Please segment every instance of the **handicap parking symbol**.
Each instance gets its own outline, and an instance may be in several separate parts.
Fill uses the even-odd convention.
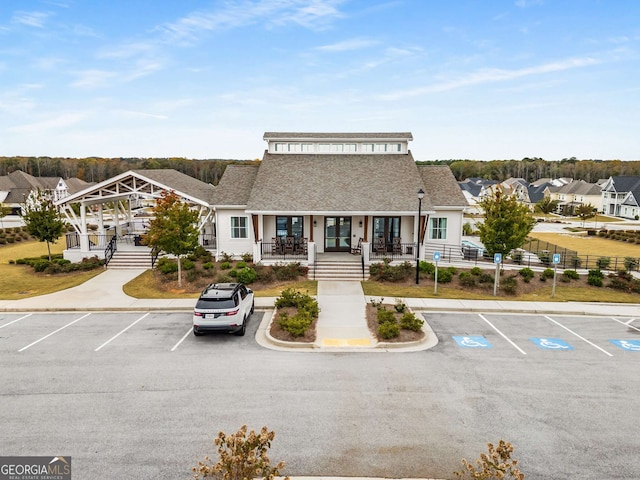
[[[454,339],[460,347],[465,348],[492,348],[492,345],[482,336],[453,336]]]
[[[610,342],[619,347],[627,351],[640,352],[640,340],[610,340]]]
[[[545,349],[556,350],[574,350],[574,347],[569,344],[563,340],[556,338],[530,338],[531,341],[541,348]]]

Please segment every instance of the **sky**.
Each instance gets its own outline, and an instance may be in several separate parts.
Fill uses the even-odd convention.
[[[261,158],[265,149],[264,132],[412,132],[414,139],[409,145],[415,160],[561,158],[640,160],[640,3],[636,0],[415,0],[1,0],[0,5],[0,156],[123,157],[164,157],[246,159]]]

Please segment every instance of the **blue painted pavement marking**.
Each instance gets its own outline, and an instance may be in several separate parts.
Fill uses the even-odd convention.
[[[535,338],[533,337],[529,339],[534,343],[541,348],[545,349],[558,350],[574,350],[574,347],[569,344],[563,340],[556,338]]]
[[[613,344],[627,351],[640,352],[640,340],[608,340]]]
[[[492,348],[492,345],[482,336],[453,336],[454,339],[460,347],[465,348]]]

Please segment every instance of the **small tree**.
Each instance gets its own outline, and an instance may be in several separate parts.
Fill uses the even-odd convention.
[[[198,247],[198,235],[197,222],[199,215],[198,211],[191,210],[188,204],[181,201],[176,193],[163,191],[153,210],[154,217],[150,222],[147,233],[143,237],[143,242],[155,250],[176,256],[178,265],[178,284],[182,286],[182,274],[181,257],[191,253]]]
[[[546,219],[548,214],[555,211],[558,205],[558,200],[552,200],[549,196],[545,196],[541,201],[535,204],[535,208],[536,212],[543,213]]]
[[[582,204],[575,209],[575,215],[582,219],[582,225],[584,228],[585,222],[587,219],[595,217],[597,210],[593,205],[589,204]]]
[[[251,429],[247,437],[247,426],[243,425],[237,432],[228,436],[223,432],[219,432],[218,436],[214,439],[214,443],[218,448],[219,460],[214,465],[208,457],[204,458],[207,463],[199,462],[197,466],[192,468],[195,479],[213,477],[223,480],[244,480],[258,478],[266,480],[271,480],[280,475],[279,470],[285,467],[284,462],[279,462],[275,467],[271,467],[267,454],[275,435],[274,431],[269,431],[266,426],[261,429],[260,434]]]
[[[30,196],[22,207],[22,217],[27,229],[28,233],[36,238],[41,242],[46,242],[47,246],[49,261],[52,259],[50,248],[50,244],[54,242],[63,235],[65,224],[62,220],[58,211],[51,199],[44,195],[42,191],[38,190]]]
[[[507,195],[502,188],[497,188],[492,195],[483,199],[479,204],[484,209],[484,222],[477,225],[480,234],[480,238],[490,256],[500,252],[505,257],[512,250],[522,246],[535,224],[535,220],[531,215],[527,206],[520,203],[515,195]]]

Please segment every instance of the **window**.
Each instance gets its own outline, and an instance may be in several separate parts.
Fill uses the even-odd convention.
[[[306,152],[308,153],[313,151],[313,145],[311,144],[301,144],[301,152]]]
[[[357,151],[357,145],[355,144],[345,144],[344,146],[344,150],[345,152],[354,153]]]
[[[364,153],[370,153],[374,152],[374,144],[364,144],[362,145]]]
[[[385,152],[386,150],[386,144],[375,144],[374,147],[375,152]]]
[[[288,236],[294,236],[297,240],[303,237],[303,216],[276,216],[276,236],[283,239]]]
[[[447,218],[431,218],[430,221],[431,223],[429,231],[429,239],[446,239]]]
[[[248,238],[248,217],[231,217],[231,238]]]
[[[318,152],[320,152],[327,153],[331,151],[331,144],[327,144],[322,143],[318,144]]]
[[[275,146],[275,151],[278,152],[283,152],[287,150],[287,145],[284,143],[276,143]]]
[[[331,149],[332,152],[343,152],[344,150],[344,144],[332,144]]]
[[[301,151],[301,145],[296,143],[291,143],[293,144],[289,144],[289,152],[292,152],[297,153]]]

